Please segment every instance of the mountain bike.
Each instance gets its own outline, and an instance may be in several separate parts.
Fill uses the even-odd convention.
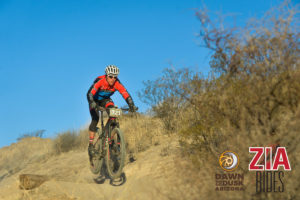
[[[120,129],[118,117],[120,117],[123,111],[129,111],[129,109],[120,109],[116,107],[111,108],[107,108],[109,117],[105,127],[103,121],[103,112],[106,111],[106,108],[100,107],[98,109],[101,113],[101,131],[98,127],[97,132],[97,136],[94,141],[95,154],[90,158],[90,168],[91,172],[95,174],[99,174],[105,162],[105,164],[107,173],[112,180],[116,179],[120,177],[124,166],[125,165],[126,151],[124,136]]]

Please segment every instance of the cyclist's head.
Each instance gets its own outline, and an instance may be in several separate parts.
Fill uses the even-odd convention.
[[[110,86],[114,85],[115,82],[119,73],[119,71],[118,67],[117,67],[114,65],[108,65],[105,70],[106,75],[106,79]]]
[[[117,77],[119,73],[119,68],[117,66],[113,65],[108,65],[105,70],[106,75],[109,76]]]

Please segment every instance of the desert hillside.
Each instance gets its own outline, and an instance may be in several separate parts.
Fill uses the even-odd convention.
[[[174,182],[176,174],[174,166],[174,155],[170,151],[176,151],[178,143],[168,138],[167,143],[154,146],[143,152],[139,153],[135,156],[135,161],[128,162],[124,169],[125,181],[113,183],[107,178],[94,175],[90,172],[88,162],[88,154],[84,151],[72,151],[55,156],[52,155],[52,145],[53,141],[47,139],[35,138],[26,138],[20,142],[1,149],[0,152],[1,179],[0,184],[0,199],[9,199],[7,200],[20,199],[96,199],[167,199],[172,196],[171,192],[172,182]],[[19,188],[19,174],[28,174],[45,175],[49,179],[37,188],[30,190],[23,190]]]
[[[34,137],[25,137],[11,146],[0,149],[0,199],[113,199],[142,199],[189,199],[251,199],[255,200],[266,199],[300,199],[300,175],[299,171],[300,159],[300,81],[299,26],[298,7],[290,7],[287,1],[279,7],[273,9],[261,19],[250,20],[246,27],[223,27],[222,20],[215,22],[206,9],[195,11],[196,16],[199,20],[201,28],[199,36],[202,40],[204,46],[212,52],[209,63],[211,70],[209,74],[204,74],[190,67],[178,69],[172,67],[164,69],[157,79],[143,82],[144,87],[139,93],[139,98],[151,108],[147,114],[125,114],[120,118],[121,129],[125,134],[127,159],[124,171],[123,182],[112,182],[105,177],[92,175],[89,169],[87,152],[88,134],[87,128],[77,132],[69,131],[58,134],[54,139],[45,139]],[[32,190],[19,189],[19,177],[22,173],[44,176],[44,182]],[[262,156],[257,156],[254,162],[252,148],[257,146]],[[274,179],[268,178],[269,174]],[[236,189],[235,185],[241,186]]]

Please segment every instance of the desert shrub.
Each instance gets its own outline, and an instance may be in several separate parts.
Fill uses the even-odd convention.
[[[30,133],[25,133],[18,137],[17,140],[18,141],[19,141],[25,138],[34,137],[38,137],[42,138],[46,130],[35,130],[37,131],[28,132]]]
[[[199,87],[204,84],[204,92],[200,93],[191,93],[189,99],[198,110],[197,117],[192,118],[185,122],[191,125],[182,134],[194,133],[196,138],[199,136],[195,143],[202,141],[206,144],[211,144],[215,138],[222,138],[222,136],[234,136],[232,132],[245,132],[246,136],[253,135],[273,136],[277,134],[281,134],[280,129],[282,120],[287,116],[293,116],[295,113],[299,104],[300,95],[299,62],[299,29],[294,29],[295,23],[293,20],[294,11],[289,9],[286,5],[271,13],[269,13],[260,24],[251,24],[245,30],[220,29],[216,28],[209,19],[205,12],[200,11],[196,13],[200,20],[202,26],[201,35],[206,47],[213,51],[213,55],[210,63],[212,70],[212,75],[200,84],[191,79],[190,84],[194,84]]]
[[[264,20],[255,20],[261,23],[253,23],[242,29],[232,28],[225,29],[218,27],[210,20],[205,11],[201,10],[195,12],[201,23],[200,35],[204,42],[204,46],[211,50],[213,54],[210,63],[212,71],[207,77],[187,69],[176,70],[172,69],[163,70],[163,76],[153,81],[144,82],[145,88],[140,92],[140,96],[143,101],[151,105],[155,115],[163,120],[166,128],[170,130],[177,130],[174,125],[181,121],[181,133],[186,136],[192,136],[195,143],[212,144],[217,137],[221,138],[226,135],[223,131],[227,128],[246,131],[248,135],[252,134],[274,135],[279,133],[282,117],[295,114],[299,104],[300,95],[299,62],[299,27],[294,15],[297,11],[296,8],[292,9],[285,3],[284,5],[263,17]],[[188,110],[188,117],[176,118],[181,110]]]
[[[67,152],[73,150],[82,150],[87,148],[88,140],[88,134],[87,130],[80,130],[79,132],[73,131],[68,131],[61,133],[60,133],[55,137],[54,142],[54,148],[56,153],[62,153]]]
[[[211,21],[206,10],[197,10],[196,15],[199,19],[201,26],[200,36],[204,46],[210,50],[212,54],[210,62],[211,72],[208,76],[203,76],[199,73],[184,69],[179,70],[167,69],[162,77],[154,81],[145,82],[145,87],[141,94],[142,100],[151,105],[155,115],[163,120],[166,128],[170,129],[169,124],[181,124],[176,130],[174,125],[170,128],[179,133],[183,156],[188,156],[199,171],[210,175],[214,173],[219,155],[226,150],[237,151],[241,159],[240,171],[248,175],[249,154],[247,149],[251,146],[264,146],[277,143],[287,148],[290,160],[294,160],[292,167],[297,167],[297,152],[300,148],[296,145],[300,141],[300,137],[295,131],[300,123],[299,112],[300,88],[299,39],[299,24],[295,15],[299,11],[285,2],[282,6],[269,12],[260,20],[254,20],[242,29],[237,27],[231,28],[225,28],[218,23]],[[298,173],[293,170],[286,186],[292,189],[288,194],[281,194],[277,197],[288,199],[296,198],[296,192],[300,186],[294,183],[300,178]],[[251,189],[242,194],[245,198],[265,199],[267,194],[254,194],[255,189]],[[206,194],[212,194],[214,187],[205,189]],[[245,178],[245,185],[252,186],[251,180]],[[162,110],[167,110],[168,115],[159,113]],[[180,113],[179,117],[171,116],[175,113]],[[155,95],[160,95],[160,99],[155,99]],[[268,195],[274,197],[273,193]]]
[[[185,68],[177,71],[173,68],[167,69],[162,72],[162,76],[153,81],[148,80],[144,82],[143,81],[144,87],[138,94],[141,100],[145,103],[150,105],[155,116],[163,121],[165,130],[171,132],[176,132],[181,125],[179,123],[182,114],[181,112],[186,106],[186,101],[193,104],[190,100],[190,92],[188,91],[195,89],[191,83],[190,85],[190,80],[199,80],[199,74],[194,73],[190,70]]]

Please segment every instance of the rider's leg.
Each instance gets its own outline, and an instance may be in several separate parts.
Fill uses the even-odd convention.
[[[91,123],[89,127],[89,146],[92,146],[95,135],[95,133],[97,130],[97,126],[99,119],[99,114],[97,110],[93,109],[90,108],[90,112],[92,119]]]
[[[93,131],[89,131],[89,144],[93,144],[94,136],[95,136],[95,132]]]
[[[93,142],[94,138],[95,132],[91,131],[89,131],[89,140],[88,153],[90,157],[91,158],[95,153]]]

